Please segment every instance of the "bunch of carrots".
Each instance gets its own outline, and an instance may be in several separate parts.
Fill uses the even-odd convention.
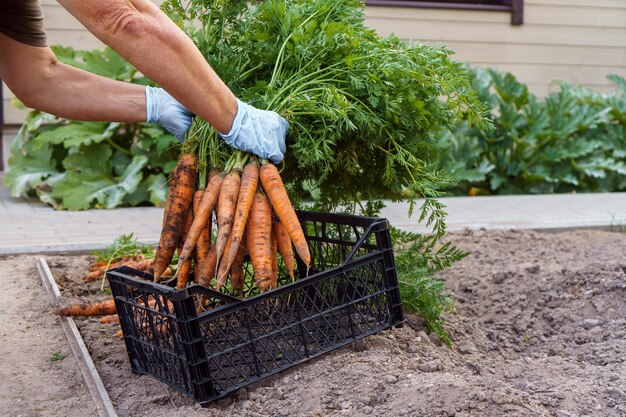
[[[311,260],[307,242],[276,166],[264,160],[259,161],[249,155],[237,152],[223,171],[210,170],[205,184],[201,170],[197,170],[198,158],[192,153],[182,153],[172,181],[164,213],[162,231],[153,266],[154,280],[158,282],[171,263],[174,253],[178,248],[177,288],[184,288],[188,282],[193,261],[195,281],[199,284],[221,291],[229,281],[234,293],[242,294],[244,287],[243,263],[245,255],[249,254],[254,273],[255,284],[263,291],[278,287],[278,255],[282,257],[287,272],[293,280],[295,262],[292,244],[297,254],[308,268]],[[212,242],[214,222],[217,228],[216,237]]]
[[[294,280],[295,254],[309,267],[311,259],[306,239],[276,166],[269,162],[240,151],[223,150],[224,143],[218,139],[214,128],[197,118],[189,132],[177,165],[170,178],[170,189],[164,212],[162,230],[152,269],[155,283],[160,281],[178,249],[178,262],[176,276],[176,288],[183,288],[188,284],[193,264],[194,280],[199,284],[222,292],[228,283],[233,293],[243,296],[245,275],[242,267],[247,253],[253,268],[254,283],[262,292],[277,287],[279,255],[282,259],[288,275]]]

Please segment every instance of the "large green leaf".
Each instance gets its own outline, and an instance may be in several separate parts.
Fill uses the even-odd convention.
[[[128,80],[132,79],[136,71],[132,66],[114,51],[110,48],[106,48],[102,50],[82,51],[67,47],[57,46],[52,47],[58,59],[62,62],[98,75],[118,80]]]
[[[74,146],[87,145],[94,143],[99,143],[111,138],[115,135],[120,125],[119,123],[89,122],[74,122],[44,131],[34,138],[34,142],[36,147],[48,144],[63,144],[64,147],[69,148]]]
[[[114,208],[118,206],[123,202],[124,196],[135,191],[142,178],[141,171],[148,161],[148,157],[142,156],[134,157],[120,178],[116,178],[113,174],[111,158],[112,150],[105,144],[97,144],[83,147],[71,154],[64,160],[63,164],[67,171],[62,179],[55,183],[50,194],[54,199],[60,202],[60,207],[70,210],[83,210],[91,207]]]
[[[30,142],[26,142],[20,151],[13,152],[9,159],[10,170],[4,180],[4,185],[11,186],[11,194],[14,198],[25,194],[31,189],[38,187],[44,180],[50,176],[58,173],[54,159],[52,157],[52,146],[47,146],[36,152],[32,151]]]

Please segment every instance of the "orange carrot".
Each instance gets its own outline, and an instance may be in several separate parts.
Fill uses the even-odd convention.
[[[164,208],[164,212],[162,222],[162,228],[164,228],[166,224],[167,218],[167,212],[168,214],[171,206],[172,206],[172,202],[174,198],[174,190],[176,186],[177,180],[177,167],[175,167],[170,173],[168,180],[168,196]]]
[[[218,262],[219,263],[223,254],[224,250],[229,238],[233,223],[237,199],[241,182],[240,171],[234,168],[225,178],[219,198],[217,213],[218,232],[216,242],[217,247],[216,251]]]
[[[187,284],[190,272],[191,266],[191,258],[186,260],[181,263],[179,257],[179,262],[178,269],[176,273],[177,277],[177,288],[180,289],[184,288]]]
[[[247,239],[247,245],[254,271],[255,282],[260,289],[264,291],[270,287],[272,274],[271,255],[271,244],[270,240],[271,232],[271,207],[267,198],[260,192],[256,192],[253,201],[249,216],[246,235]]]
[[[209,254],[211,242],[210,239],[209,229],[206,225],[202,230],[198,240],[196,244],[195,257],[194,259],[195,271],[194,277],[197,282],[200,271],[200,265],[205,262]],[[194,196],[194,213],[199,213],[199,205],[205,190],[197,190]],[[210,213],[207,222],[207,226],[210,222]]]
[[[182,227],[192,202],[197,176],[195,171],[196,157],[192,154],[182,154],[177,169],[177,179],[175,187],[172,191],[172,202],[168,210],[165,214],[166,218],[155,257],[154,268],[154,280],[158,281],[162,274],[167,268],[171,262],[175,250],[180,240],[182,231]]]
[[[216,290],[221,292],[221,289],[226,282],[229,271],[228,267],[226,262],[223,261],[219,263],[218,270],[216,277],[217,277],[216,284]],[[224,249],[224,253],[229,253],[232,243],[232,234],[228,240]]]
[[[213,217],[213,213],[209,213],[209,215],[207,223],[207,228],[210,240],[212,239],[212,235]],[[213,169],[209,172],[208,177],[208,181],[209,181],[216,175],[222,173],[218,170]]]
[[[218,199],[224,180],[223,175],[215,175],[210,181],[200,202],[197,215],[194,220],[186,240],[181,254],[179,257],[179,264],[183,265],[190,257],[198,239],[205,228],[208,218]],[[177,288],[183,288],[186,284],[185,276],[181,276],[179,270],[178,277]]]
[[[116,314],[112,314],[114,315],[108,315],[101,318],[100,318],[99,322],[105,324],[111,323],[115,323],[119,324],[120,322],[119,316]]]
[[[97,280],[102,278],[107,269],[111,269],[119,267],[125,265],[129,265],[137,263],[143,261],[146,257],[143,255],[134,255],[118,258],[113,259],[109,265],[109,261],[101,261],[93,264],[88,268],[90,272],[83,276],[83,281],[87,282]]]
[[[131,260],[114,265],[110,266],[109,270],[110,269],[125,266],[141,271],[146,271],[152,267],[155,259],[144,259],[135,261]],[[88,282],[95,281],[101,279],[106,271],[102,270],[103,271],[95,271],[83,277],[83,282]],[[137,257],[137,259],[143,258],[143,254],[141,257]]]
[[[198,278],[198,284],[202,285],[208,288],[210,286],[212,279],[215,275],[215,271],[217,262],[216,248],[215,244],[212,245],[206,262],[200,265],[200,270]]]
[[[274,210],[287,231],[291,240],[293,243],[299,256],[308,268],[311,262],[311,258],[306,239],[296,214],[292,206],[281,178],[275,165],[267,163],[260,168],[260,180]]]
[[[238,249],[237,254],[231,266],[230,273],[231,284],[235,294],[242,294],[244,286],[243,263],[246,252],[245,245],[241,244]]]
[[[186,286],[188,280],[189,274],[191,267],[191,262],[193,255],[193,253],[187,258],[182,259],[181,261],[183,249],[193,222],[194,216],[193,209],[194,208],[190,207],[183,226],[183,230],[181,236],[177,249],[179,258],[178,265],[178,269],[177,273],[180,281],[184,281]]]
[[[239,194],[236,206],[235,215],[231,232],[233,245],[232,243],[230,250],[226,250],[224,254],[226,266],[226,270],[230,269],[233,262],[239,251],[239,247],[243,240],[243,236],[249,213],[259,181],[259,168],[256,162],[247,163],[241,176],[241,185],[239,190]]]
[[[114,300],[113,299],[102,302],[97,302],[90,304],[77,304],[61,308],[58,310],[57,314],[61,316],[103,316],[115,314],[117,313]]]
[[[277,240],[275,234],[271,233],[270,245],[271,253],[271,288],[277,288],[278,284],[277,282],[278,278],[278,269],[277,246]]]
[[[281,255],[288,274],[294,280],[294,258],[291,241],[288,234],[280,220],[276,217],[273,224],[273,234],[277,241],[278,250]]]

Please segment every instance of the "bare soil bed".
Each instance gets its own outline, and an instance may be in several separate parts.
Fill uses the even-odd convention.
[[[101,324],[95,319],[77,319],[77,323],[120,416],[365,416],[626,416],[626,235],[602,231],[576,231],[553,233],[501,231],[452,234],[449,239],[473,254],[441,274],[456,300],[456,312],[448,318],[447,327],[455,344],[451,350],[427,335],[419,317],[408,314],[406,326],[374,336],[253,385],[204,409],[151,377],[132,374],[123,341],[113,336],[118,326]],[[67,298],[98,298],[98,283],[87,285],[80,283],[81,272],[89,262],[89,257],[49,256],[47,261]],[[24,309],[49,327],[59,326],[55,335],[63,333],[55,318],[47,318],[51,312],[33,274],[33,257],[0,259],[2,271],[18,268],[12,282],[22,278],[38,296],[36,303],[24,303]],[[59,337],[45,333],[37,342],[46,346],[44,352],[59,348]],[[54,372],[55,385],[72,384],[81,374],[64,377],[62,368]],[[92,414],[62,405],[64,412],[40,414],[74,417]],[[2,352],[8,351],[16,331],[3,330]],[[0,406],[10,410],[6,388],[0,388]],[[34,379],[44,373],[50,381],[49,371],[35,366]],[[73,358],[69,357],[56,366],[72,368]],[[19,358],[13,355],[12,361],[30,361],[25,350]],[[18,415],[41,415],[24,407]],[[28,388],[23,382],[21,395],[29,399]],[[84,388],[75,395],[85,402]],[[47,389],[48,384],[38,383],[38,389]]]

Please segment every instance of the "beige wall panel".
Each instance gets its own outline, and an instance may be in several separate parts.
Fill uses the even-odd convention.
[[[622,28],[626,28],[626,8],[620,9],[592,7],[594,8],[573,6],[567,7],[556,5],[527,5],[525,9],[524,19],[527,24],[547,24],[563,26],[613,27]]]
[[[495,41],[499,43],[524,44],[573,45],[626,47],[626,28],[560,27],[553,25],[538,25],[526,24],[519,26],[512,26],[508,24],[473,22],[469,21],[461,22],[456,22],[451,26],[438,21],[419,21],[407,19],[367,18],[367,24],[374,28],[383,36],[393,33],[403,39],[415,39],[434,42],[439,41],[469,41],[474,42]]]
[[[543,5],[548,4],[548,5],[569,6],[576,6],[592,8],[613,8],[626,9],[626,2],[623,0],[524,0],[525,7],[528,7],[539,4]]]
[[[444,43],[455,52],[453,58],[460,61],[471,62],[498,63],[556,64],[602,66],[622,66],[626,68],[626,48],[620,47],[588,47],[520,44],[509,44],[486,42],[468,42],[448,41]]]
[[[20,110],[11,105],[10,98],[3,98],[4,119],[4,123],[8,125],[20,125],[23,121],[25,117],[28,112],[27,110]]]
[[[84,31],[85,29],[83,25],[72,15],[62,7],[57,4],[56,5],[42,6],[42,11],[44,15],[44,21],[46,29],[79,30]]]
[[[617,27],[622,28],[626,27],[626,7],[621,9],[578,7],[577,6],[567,7],[549,4],[540,4],[542,5],[526,6],[524,12],[525,24],[545,24],[567,26]],[[466,22],[501,23],[510,26],[510,13],[494,11],[478,11],[418,8],[369,6],[365,12],[366,18],[384,18],[406,20],[435,20],[441,22]]]
[[[476,10],[472,11],[462,10],[425,8],[407,7],[392,7],[370,6],[365,9],[366,19],[379,18],[410,20],[426,20],[447,21],[463,21],[484,22],[510,24],[510,14],[506,12],[490,11],[480,11]]]

